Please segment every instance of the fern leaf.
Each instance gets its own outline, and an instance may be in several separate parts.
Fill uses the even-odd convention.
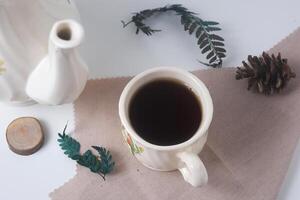
[[[59,144],[59,145],[64,152],[64,154],[68,156],[70,158],[74,160],[77,160],[80,152],[80,146],[79,142],[74,139],[68,135],[66,133],[67,124],[64,129],[62,134],[59,133],[59,139],[57,140]]]
[[[200,28],[199,26],[196,32],[196,38],[199,38],[201,34],[202,32],[203,34],[203,29],[200,25]]]
[[[207,26],[214,25],[219,25],[219,23],[214,21],[204,21],[203,24]]]
[[[92,146],[94,147],[93,148],[97,150],[100,156],[100,161],[98,157],[93,154],[91,150],[87,150],[83,155],[80,155],[80,143],[71,137],[66,134],[67,124],[64,129],[62,134],[58,133],[59,137],[57,141],[58,141],[59,145],[66,155],[70,158],[77,161],[78,164],[83,166],[89,168],[92,172],[100,174],[105,181],[105,175],[113,170],[113,168],[115,164],[112,160],[112,155],[111,157],[110,152],[105,149],[106,148]]]
[[[209,53],[208,54],[206,57],[208,59],[209,59],[215,54],[214,51],[212,51]]]
[[[227,56],[223,53],[217,53],[217,55],[221,58],[223,58]]]
[[[97,173],[100,171],[100,162],[96,156],[90,151],[92,150],[87,150],[80,158],[77,162],[77,163],[90,169],[92,172]]]
[[[208,36],[210,37],[210,39],[214,40],[223,41],[225,40],[221,37],[217,35],[213,34],[212,34]]]
[[[216,41],[212,41],[212,44],[215,46],[224,46],[224,43],[222,42]]]
[[[200,44],[200,49],[201,49],[206,46],[209,42],[209,41],[210,40],[207,39],[203,40]]]
[[[181,17],[181,24],[183,25],[188,21],[190,21],[188,17],[184,15],[182,16]]]
[[[202,54],[206,54],[209,50],[209,52],[206,56],[209,63],[202,63],[208,66],[217,67],[221,67],[222,63],[222,58],[226,57],[225,52],[227,51],[223,48],[219,48],[225,46],[223,42],[225,40],[214,32],[219,31],[222,29],[216,25],[220,23],[213,21],[205,21],[198,17],[196,13],[190,11],[186,8],[179,4],[171,5],[159,8],[151,9],[147,9],[135,14],[132,18],[128,23],[122,22],[124,27],[133,22],[136,25],[137,29],[136,33],[138,34],[140,30],[145,34],[149,36],[156,32],[161,30],[155,30],[150,27],[145,25],[143,21],[155,14],[158,14],[170,11],[174,12],[181,17],[181,23],[184,27],[184,30],[188,32],[190,35],[195,34],[199,46]]]
[[[217,47],[214,49],[218,52],[222,52],[225,53],[227,51],[223,48]]]
[[[142,10],[144,11],[140,12],[143,17],[143,19],[145,19],[152,16],[153,14],[152,10],[148,9],[145,9],[147,10]]]
[[[203,48],[201,53],[203,54],[210,50],[211,50],[211,49],[210,45],[208,45],[204,48]]]
[[[215,61],[217,60],[217,56],[212,57],[209,61],[209,64],[211,64]]]
[[[184,30],[187,31],[189,28],[192,22],[190,21],[192,20],[189,20],[185,22],[184,26]]]
[[[217,27],[208,27],[205,29],[209,32],[214,31],[218,31],[223,30],[221,28]]]
[[[100,165],[100,172],[105,175],[106,174],[112,171],[114,167],[115,163],[112,161],[112,157],[109,151],[102,147],[94,146],[91,147],[93,148],[99,153],[101,162]]]
[[[197,26],[197,22],[193,22],[190,27],[189,30],[189,34],[193,34],[193,33],[198,25]]]
[[[205,41],[203,40],[207,38],[207,37],[205,33],[203,32],[201,36],[200,36],[198,40],[198,45],[199,45],[203,42],[201,41]]]

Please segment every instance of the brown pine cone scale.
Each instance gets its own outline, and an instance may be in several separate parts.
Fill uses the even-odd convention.
[[[261,93],[268,94],[272,94],[276,92],[280,92],[284,88],[285,88],[290,79],[296,77],[296,75],[291,69],[287,63],[287,59],[282,59],[280,52],[276,57],[273,53],[271,56],[264,52],[263,52],[262,56],[258,57],[249,55],[248,58],[248,62],[242,61],[243,67],[237,67],[236,75],[236,79],[238,80],[246,78],[248,79],[248,91],[252,88],[256,90]]]

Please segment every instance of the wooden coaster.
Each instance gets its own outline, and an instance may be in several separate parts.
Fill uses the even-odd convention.
[[[34,153],[42,146],[43,142],[44,136],[40,122],[36,119],[32,117],[22,117],[16,119],[9,124],[6,131],[6,139],[10,149],[17,154],[22,155],[30,155]]]

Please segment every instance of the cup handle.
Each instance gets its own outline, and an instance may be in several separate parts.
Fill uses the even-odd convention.
[[[207,171],[203,163],[197,154],[185,152],[181,152],[183,153],[179,153],[178,156],[180,159],[184,164],[185,165],[181,168],[179,168],[179,170],[183,176],[184,180],[192,185],[192,186],[197,187],[202,186],[206,184],[208,180],[208,176]]]

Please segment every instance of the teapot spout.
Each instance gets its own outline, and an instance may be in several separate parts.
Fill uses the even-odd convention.
[[[56,105],[70,103],[77,99],[83,90],[88,78],[88,69],[86,65],[79,55],[78,50],[79,45],[81,44],[84,37],[84,31],[82,26],[77,22],[73,20],[63,20],[54,24],[49,36],[49,41],[48,54],[31,73],[28,79],[26,87],[27,95],[39,103],[51,105]]]

